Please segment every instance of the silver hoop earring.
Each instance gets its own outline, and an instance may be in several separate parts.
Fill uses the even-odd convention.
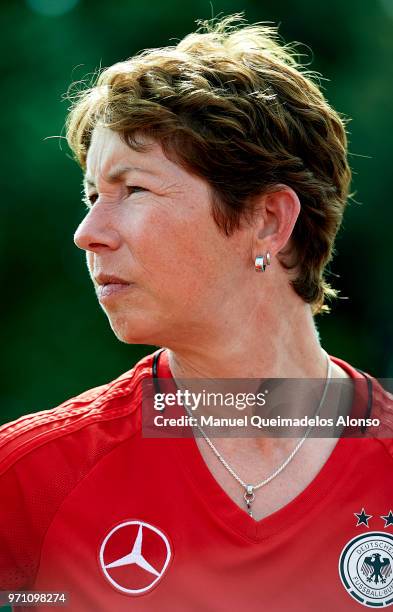
[[[263,256],[257,256],[255,260],[255,270],[258,272],[263,272],[265,271],[267,266],[270,265],[271,261],[271,257],[269,251],[266,254],[266,264],[265,261],[265,257]]]

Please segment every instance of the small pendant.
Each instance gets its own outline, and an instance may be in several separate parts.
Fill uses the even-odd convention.
[[[250,517],[253,517],[252,513],[251,506],[254,500],[255,500],[254,487],[251,485],[246,485],[246,490],[244,494],[244,498],[247,506],[247,510]]]

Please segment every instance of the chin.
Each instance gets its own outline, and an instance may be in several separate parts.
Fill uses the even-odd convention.
[[[158,339],[161,335],[159,331],[152,321],[149,321],[144,318],[137,320],[110,320],[110,323],[112,330],[119,341],[128,344],[136,344],[157,345]]]

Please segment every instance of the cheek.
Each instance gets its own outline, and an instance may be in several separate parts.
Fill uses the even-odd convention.
[[[185,223],[178,219],[174,218],[170,215],[155,211],[139,211],[134,211],[132,224],[127,216],[120,221],[123,227],[127,228],[123,235],[130,254],[146,272],[152,273],[159,272],[165,272],[165,276],[179,269],[183,268],[187,261],[191,260],[197,262],[198,256],[195,252],[195,237],[189,230],[190,224]]]
[[[200,303],[218,290],[218,277],[220,273],[216,253],[212,252],[211,245],[204,244],[202,239],[198,237],[198,233],[194,231],[192,236],[176,235],[172,232],[167,238],[157,242],[152,252],[153,256],[146,264],[150,271],[150,281],[159,292],[162,297],[166,296],[169,301],[174,300],[184,307],[191,299],[191,302]]]
[[[143,282],[161,290],[165,293],[176,288],[187,292],[194,290],[197,294],[203,285],[207,288],[217,283],[217,277],[223,264],[223,258],[228,246],[211,217],[210,209],[202,212],[200,207],[187,207],[187,214],[178,214],[169,207],[160,203],[158,207],[134,208],[130,224],[130,216],[125,214],[121,221],[122,228],[127,227],[125,237],[130,257],[137,265],[138,270],[146,275]]]
[[[154,234],[140,241],[141,248],[138,253],[139,258],[154,276],[161,278],[163,283],[168,282],[172,284],[183,284],[195,283],[197,279],[207,274],[209,269],[213,264],[213,258],[207,247],[198,236],[198,232],[190,232],[189,226],[182,229],[169,227],[161,228],[156,227]]]

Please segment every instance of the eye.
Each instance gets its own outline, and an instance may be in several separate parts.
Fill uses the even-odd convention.
[[[90,209],[98,199],[98,194],[94,193],[90,193],[92,194],[84,194],[83,197],[83,201],[87,208]]]
[[[91,194],[87,196],[87,198],[90,203],[90,204],[94,204],[97,200],[98,198],[98,194]]]
[[[148,191],[144,188],[136,185],[127,185],[126,187],[129,196],[133,194],[134,193],[142,191]]]

